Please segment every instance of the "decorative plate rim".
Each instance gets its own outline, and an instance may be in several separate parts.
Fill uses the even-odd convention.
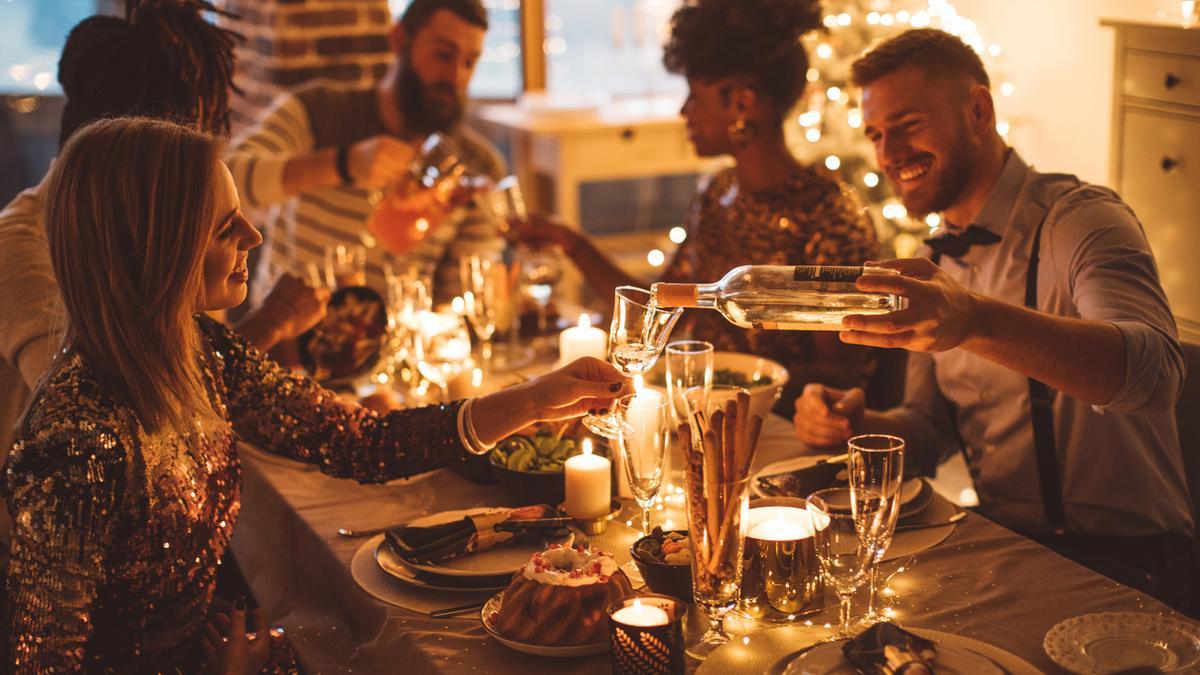
[[[1200,644],[1200,626],[1192,622],[1180,618],[1145,612],[1096,612],[1073,617],[1060,621],[1048,630],[1043,641],[1043,650],[1056,664],[1066,669],[1086,675],[1099,674],[1104,672],[1102,664],[1098,664],[1080,651],[1074,633],[1081,624],[1085,625],[1092,622],[1123,621],[1164,625],[1184,633]],[[1195,668],[1198,664],[1194,662],[1166,672],[1184,672],[1183,668]]]

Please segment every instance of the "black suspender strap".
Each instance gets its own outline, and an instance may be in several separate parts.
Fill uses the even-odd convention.
[[[1047,523],[1060,533],[1065,531],[1066,523],[1054,430],[1053,405],[1055,392],[1045,384],[1032,378],[1028,378],[1032,427],[1044,513]],[[1037,283],[1040,241],[1046,217],[1044,216],[1034,235],[1028,269],[1025,300],[1026,307],[1037,311]]]

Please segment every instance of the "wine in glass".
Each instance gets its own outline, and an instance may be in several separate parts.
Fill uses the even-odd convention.
[[[632,286],[621,286],[616,289],[613,314],[609,337],[609,360],[619,372],[630,377],[645,373],[651,369],[665,346],[671,331],[682,312],[680,308],[658,308],[652,304],[650,291]],[[618,438],[620,421],[617,415],[610,413],[603,415],[590,415],[582,419],[584,425],[595,434],[612,439]]]
[[[480,341],[480,351],[484,368],[489,370],[492,360],[492,339],[496,331],[500,305],[502,300],[506,271],[502,261],[498,257],[478,254],[471,254],[460,258],[460,271],[466,316]]]
[[[617,401],[616,410],[622,422],[617,440],[631,491],[642,512],[642,536],[650,534],[649,526],[650,510],[662,484],[665,460],[670,434],[670,404],[667,398],[652,390],[644,389],[637,393],[625,396]]]
[[[413,339],[415,359],[419,373],[429,382],[437,387],[442,401],[448,400],[449,395],[448,388],[449,382],[462,373],[470,361],[470,341],[464,324],[458,314],[424,311],[419,315],[418,328]]]
[[[855,514],[854,497],[848,488],[832,488],[816,492],[808,498],[808,508],[813,520],[815,531],[814,540],[817,556],[823,575],[834,588],[840,600],[840,610],[839,637],[850,637],[850,615],[852,595],[866,579],[873,555],[867,542],[860,537],[858,523],[860,514]]]
[[[562,277],[562,250],[556,245],[524,246],[518,249],[516,256],[518,268],[518,282],[521,293],[533,300],[537,309],[537,330],[539,341],[548,331],[547,320],[547,310],[556,286]]]
[[[901,507],[901,497],[903,480],[904,440],[891,435],[870,434],[853,437],[849,440],[847,464],[849,487],[853,495],[853,506],[861,538],[868,544],[872,559],[869,574],[868,608],[865,620],[871,623],[881,620],[877,607],[877,568],[891,542]]]

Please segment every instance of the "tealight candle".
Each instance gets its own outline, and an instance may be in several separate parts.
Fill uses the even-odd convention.
[[[594,519],[608,514],[611,508],[611,462],[606,458],[593,454],[592,441],[589,437],[582,440],[582,454],[568,458],[564,464],[565,482],[565,511],[572,517],[578,519]]]
[[[602,330],[592,326],[586,313],[580,315],[578,326],[569,327],[561,332],[559,338],[559,345],[560,363],[566,364],[585,356],[591,356],[603,361],[607,356],[607,334]]]
[[[741,594],[742,614],[764,622],[789,622],[818,608],[823,589],[813,538],[815,526],[805,500],[792,498],[773,498],[750,510],[747,519],[747,535]]]
[[[611,620],[627,626],[645,627],[666,626],[669,622],[669,617],[666,611],[659,607],[641,603],[640,599],[634,599],[633,604],[617,610],[611,616]]]
[[[775,518],[758,524],[747,534],[751,538],[763,541],[783,542],[799,540],[811,536],[809,530],[800,524],[779,518]]]

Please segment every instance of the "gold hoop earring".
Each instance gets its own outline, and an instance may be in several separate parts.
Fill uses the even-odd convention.
[[[746,121],[745,116],[739,115],[733,124],[729,126],[727,131],[729,139],[736,149],[745,149],[754,139],[756,131],[754,124]]]

